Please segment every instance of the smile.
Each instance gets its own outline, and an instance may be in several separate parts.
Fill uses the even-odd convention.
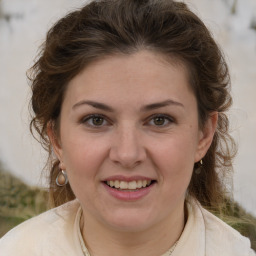
[[[147,177],[138,176],[128,177],[126,177],[117,175],[115,176],[109,177],[109,178],[103,181],[104,186],[107,192],[113,197],[119,200],[124,201],[134,201],[141,200],[148,195],[152,191],[154,191],[154,186],[157,182],[157,180],[151,179]]]
[[[113,180],[109,180],[111,181],[106,181],[105,184],[107,184],[109,187],[114,188],[120,190],[124,190],[128,191],[132,190],[136,191],[136,190],[148,187],[156,181],[152,180],[137,180],[126,182],[128,181]]]

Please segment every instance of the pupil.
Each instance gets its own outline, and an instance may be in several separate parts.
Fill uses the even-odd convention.
[[[165,118],[161,117],[157,117],[154,119],[154,123],[157,125],[163,125],[165,121]]]
[[[94,117],[93,120],[93,124],[96,125],[102,125],[103,121],[103,118],[99,117]]]

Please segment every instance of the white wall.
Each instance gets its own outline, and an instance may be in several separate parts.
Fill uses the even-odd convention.
[[[76,8],[86,1],[74,0],[2,0],[2,13],[12,16],[8,23],[5,19],[0,19],[0,152],[0,159],[9,170],[30,184],[37,185],[44,184],[44,179],[39,176],[45,162],[45,155],[42,149],[32,138],[28,130],[29,121],[27,108],[29,97],[29,89],[26,79],[25,72],[33,63],[38,47],[42,42],[46,32],[55,21],[69,10]],[[235,0],[186,0],[191,8],[200,15],[213,32],[215,37],[226,53],[232,76],[233,86],[234,106],[230,113],[232,121],[233,133],[239,143],[239,153],[235,162],[235,175],[234,179],[235,189],[235,198],[250,211],[256,214],[256,187],[256,116],[255,112],[256,106],[256,31],[250,28],[250,22],[256,18],[256,0],[238,0],[236,13],[232,16],[229,9]]]

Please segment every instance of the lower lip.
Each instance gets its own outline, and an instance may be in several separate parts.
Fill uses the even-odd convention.
[[[133,191],[124,191],[118,190],[108,186],[108,185],[103,182],[103,184],[106,189],[111,195],[112,196],[120,200],[127,201],[135,201],[141,199],[147,195],[151,190],[155,184],[156,183],[154,183],[148,187],[147,187]]]

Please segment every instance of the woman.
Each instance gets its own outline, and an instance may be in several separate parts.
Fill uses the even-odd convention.
[[[31,70],[33,119],[31,125],[39,135],[43,145],[49,151],[50,177],[50,194],[55,208],[22,224],[7,234],[0,242],[1,255],[124,255],[197,255],[229,255],[236,256],[255,255],[248,240],[203,208],[217,209],[222,205],[226,191],[222,182],[231,168],[233,139],[228,135],[228,120],[225,114],[231,104],[228,69],[222,54],[202,21],[182,3],[169,0],[101,0],[91,2],[83,8],[69,14],[52,27],[48,33],[39,58]]]

